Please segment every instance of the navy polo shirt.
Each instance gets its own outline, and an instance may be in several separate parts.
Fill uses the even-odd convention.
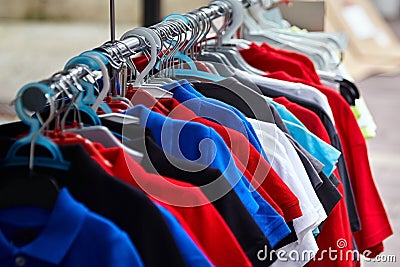
[[[106,267],[135,266],[144,266],[139,255],[126,234],[111,222],[91,212],[81,204],[75,201],[69,194],[67,189],[62,189],[52,211],[39,208],[20,207],[0,210],[0,266],[25,266],[30,267],[63,266],[102,266]],[[26,244],[18,244],[16,231],[28,229],[39,229],[38,234],[34,239]]]
[[[234,107],[216,99],[206,97],[194,89],[187,80],[180,80],[180,81],[161,86],[162,88],[171,91],[175,99],[186,106],[199,116],[212,120],[222,125],[230,128],[242,133],[263,157],[267,160],[267,156],[251,124],[247,120],[241,112]]]
[[[231,184],[246,208],[253,217],[259,227],[268,238],[272,246],[274,246],[285,237],[291,233],[284,220],[259,194],[237,168],[230,152],[221,136],[211,128],[198,123],[172,119],[152,111],[142,105],[138,105],[127,111],[127,115],[139,117],[141,126],[150,128],[154,136],[154,139],[159,146],[168,153],[178,158],[219,169],[223,175]]]

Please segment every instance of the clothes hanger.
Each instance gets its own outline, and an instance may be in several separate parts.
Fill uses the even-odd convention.
[[[67,170],[69,167],[69,162],[65,161],[57,145],[49,139],[41,134],[41,130],[47,126],[54,117],[54,93],[49,86],[43,83],[31,83],[26,85],[18,92],[17,97],[14,103],[15,105],[16,112],[21,121],[30,126],[30,131],[28,135],[18,140],[12,145],[1,165],[4,166],[29,166],[29,170],[33,170],[33,166],[37,166],[63,170]],[[49,101],[50,115],[45,124],[40,126],[39,120],[30,116],[26,111],[34,112],[38,112],[42,110]],[[50,152],[51,157],[35,157],[34,152],[35,144],[43,147]],[[18,153],[21,149],[28,145],[31,147],[29,156],[19,156]]]
[[[212,52],[207,52],[206,49],[201,47],[201,42],[205,39],[211,28],[211,20],[206,13],[203,8],[187,14],[186,16],[190,23],[192,31],[192,36],[186,47],[183,49],[183,53],[186,54],[186,51],[192,50],[190,55],[197,60],[202,60],[204,64],[208,64],[201,57],[208,57],[208,60],[221,63],[227,65],[231,65],[228,59],[223,54]],[[196,44],[198,47],[198,52],[194,49]],[[214,71],[215,75],[220,73],[218,71]],[[210,68],[214,68],[213,66]]]
[[[53,178],[47,175],[40,174],[34,171],[34,167],[42,167],[65,171],[69,169],[70,163],[64,160],[58,146],[49,139],[40,133],[50,122],[53,119],[55,102],[54,93],[49,86],[43,83],[32,83],[26,85],[18,92],[17,97],[14,103],[17,114],[22,122],[30,126],[30,133],[26,136],[16,141],[9,150],[5,158],[1,162],[1,167],[28,167],[28,170],[19,168],[12,172],[15,174],[11,177],[2,177],[0,180],[0,209],[19,207],[36,207],[51,210],[54,206],[57,200],[59,189]],[[50,104],[50,116],[41,126],[38,118],[31,117],[26,111],[33,112],[38,112],[44,108],[48,101]],[[50,153],[51,157],[35,156],[35,145],[43,147]],[[30,151],[29,156],[18,155],[22,148],[28,145],[30,145]]]
[[[151,70],[151,76],[149,73],[146,83],[149,84],[160,86],[173,82],[173,80],[167,77],[160,77],[162,76],[156,74],[156,68],[153,67]],[[163,41],[161,35],[155,28],[157,26],[154,26],[149,28],[145,28],[148,32],[148,33],[152,35],[157,44],[157,55],[164,52],[162,50],[163,48]],[[151,59],[151,53],[147,50],[143,50],[144,54],[148,60],[149,62]],[[157,61],[157,57],[159,59],[158,55],[156,58]]]
[[[78,129],[74,128],[65,130],[68,132],[76,133],[85,138],[93,142],[100,143],[103,147],[108,148],[120,147],[133,159],[140,164],[143,158],[143,154],[124,145],[117,139],[107,127],[101,126],[92,126],[90,127],[85,127]],[[122,122],[130,119],[123,118]],[[135,120],[135,124],[137,124],[136,122]]]
[[[215,50],[211,49],[211,51],[208,51],[209,46],[211,42],[208,42],[204,49],[200,49],[200,51],[196,57],[197,60],[207,61],[219,63],[233,68],[234,67],[227,57],[222,53],[216,52]],[[203,24],[204,25],[205,25],[202,30],[202,34],[198,40],[199,41],[201,41],[206,38],[207,35],[210,31],[213,26],[213,25],[210,18],[208,17],[207,13],[202,10],[204,9],[200,9],[199,12],[198,17]],[[218,36],[218,32],[220,35],[223,31],[220,32],[216,29],[213,30],[217,33],[216,40],[219,41]],[[220,29],[223,29],[225,24],[228,24],[227,20],[225,20],[224,25],[221,26]],[[229,13],[226,14],[229,15]]]
[[[59,144],[66,144],[79,143],[83,145],[86,151],[88,151],[90,155],[95,156],[103,162],[107,167],[112,167],[111,163],[102,156],[93,145],[87,140],[100,143],[109,147],[120,147],[125,148],[113,135],[106,127],[101,127],[101,119],[95,114],[90,114],[97,118],[100,123],[95,124],[98,126],[85,127],[68,129],[61,134],[57,133],[53,135],[53,141]],[[85,52],[73,60],[69,61],[66,66],[67,67],[82,62],[87,59],[81,57],[84,56],[93,57],[94,60],[99,56],[99,52]],[[132,158],[138,162],[142,160],[143,156],[142,154],[131,149],[126,148],[126,151]],[[115,113],[109,113],[101,118],[113,120],[113,118],[122,116],[121,114]],[[78,96],[75,104],[78,110],[82,110],[83,103],[81,96]],[[75,79],[75,86],[79,88],[79,81]],[[128,120],[131,116],[124,116],[124,120]],[[138,123],[140,119],[133,117],[136,123]],[[108,72],[103,73],[103,77],[107,77]],[[100,56],[104,61],[104,57],[100,53]],[[74,88],[74,85],[70,84],[70,88]],[[97,63],[101,64],[99,59],[98,59]],[[94,64],[92,67],[96,67]]]
[[[185,43],[186,39],[182,42],[181,37],[182,34],[186,34],[187,31],[190,30],[190,22],[188,18],[182,15],[170,15],[163,19],[164,22],[171,20],[181,27],[177,26],[178,34],[178,39],[175,46],[169,54],[170,54],[166,61],[176,59],[185,64],[189,67],[188,69],[180,68],[176,65],[168,72],[170,76],[177,77],[191,77],[197,79],[202,79],[217,82],[222,80],[226,78],[215,74],[199,70],[198,69],[194,61],[188,56],[182,53],[179,49],[182,43]]]
[[[331,70],[336,69],[341,60],[342,45],[340,45],[336,38],[328,38],[326,33],[321,33],[321,37],[316,33],[296,33],[290,32],[289,26],[285,26],[286,32],[276,24],[272,25],[265,15],[264,9],[258,4],[249,8],[245,15],[245,23],[247,31],[246,31],[245,37],[256,42],[266,42],[274,46],[304,54],[311,58],[316,65],[318,69]]]
[[[98,66],[97,70],[100,69],[102,73],[103,80],[103,85],[101,90],[95,102],[92,106],[93,111],[97,111],[100,106],[104,103],[103,101],[106,96],[110,93],[111,85],[110,76],[109,76],[107,67],[108,61],[107,57],[106,57],[101,53],[97,51],[87,51],[83,52],[80,56],[87,56],[91,58],[95,61],[97,62]]]
[[[104,81],[103,87],[97,99],[97,103],[103,102],[104,97],[108,91],[110,83],[109,79],[108,72],[104,65],[104,61],[108,62],[103,54],[99,52],[95,51],[88,51],[83,53],[79,56],[72,59],[67,63],[65,68],[72,67],[78,65],[85,65],[90,67],[93,69],[102,71],[103,83]],[[93,111],[93,107],[91,108],[86,105],[78,99],[77,105],[79,110],[85,112],[90,117],[93,122],[92,125],[102,125],[100,117]],[[109,115],[101,118],[111,120],[112,118],[119,117],[121,114],[112,112],[113,113],[105,113]],[[135,117],[128,115],[124,116],[134,117],[130,119],[132,119],[139,122],[139,119]],[[99,98],[102,101],[98,101]],[[79,83],[76,84],[79,85]]]
[[[208,52],[206,49],[206,45],[204,49],[199,48],[199,52],[195,56],[196,59],[201,61],[210,66],[216,70],[216,74],[218,74],[224,77],[230,77],[234,75],[234,67],[225,55],[221,53],[213,51]],[[204,11],[200,9],[197,15],[198,20],[202,26],[201,34],[197,41],[199,42],[206,38],[207,34],[211,28],[211,23],[210,19]]]
[[[263,72],[249,65],[243,58],[237,50],[237,46],[244,48],[244,47],[248,47],[252,42],[242,39],[233,38],[243,22],[244,8],[242,4],[237,1],[225,0],[217,0],[212,2],[213,3],[218,5],[225,11],[226,17],[226,23],[218,30],[213,27],[220,41],[218,41],[216,47],[213,49],[218,53],[224,55],[231,64],[230,65],[241,70],[260,75],[264,74]],[[225,31],[222,35],[223,29]]]
[[[143,37],[149,44],[151,52],[151,57],[149,63],[141,73],[137,72],[138,74],[136,77],[134,84],[133,83],[134,88],[140,88],[145,90],[151,94],[156,98],[171,98],[173,94],[153,84],[146,85],[144,82],[146,77],[155,66],[158,54],[157,50],[157,46],[161,46],[161,42],[156,41],[158,37],[152,30],[142,27],[127,31],[121,38],[121,40],[131,37],[141,38]]]
[[[108,80],[108,71],[100,66],[99,61],[94,58],[87,55],[80,55],[69,60],[65,65],[64,69],[72,68],[78,65],[84,65],[88,66],[92,69],[97,70],[101,69],[102,71],[104,83],[103,82],[103,87],[98,97],[94,102],[98,107],[102,104],[98,100],[98,98],[103,97],[101,100],[102,103],[104,99],[110,84]],[[101,125],[101,122],[96,113],[97,108],[91,107],[88,106],[83,100],[83,94],[80,94],[77,98],[74,106],[80,111],[85,113],[91,120],[91,125]],[[80,86],[85,87],[83,91],[87,91],[88,94],[92,94],[90,93],[93,92],[93,87],[88,83],[84,83],[80,85],[80,83],[76,83],[76,86]],[[74,90],[75,86],[72,85],[68,88]]]
[[[314,63],[317,67],[317,69],[322,69],[326,65],[324,57],[319,50],[313,50],[306,46],[300,46],[294,42],[281,39],[273,33],[268,32],[266,29],[262,28],[254,18],[250,14],[252,6],[245,14],[245,18],[244,23],[245,29],[244,34],[246,38],[253,41],[253,42],[262,43],[266,42],[273,46],[278,47],[289,50],[304,54],[311,58]]]

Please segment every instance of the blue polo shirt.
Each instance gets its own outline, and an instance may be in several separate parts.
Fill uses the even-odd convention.
[[[272,246],[276,244],[290,233],[290,229],[287,226],[284,220],[253,188],[249,182],[237,168],[233,158],[223,139],[211,128],[198,123],[171,119],[150,110],[142,105],[139,105],[127,111],[127,115],[139,117],[141,126],[150,128],[157,144],[168,153],[175,157],[212,167],[220,170],[223,175],[230,183],[241,200],[260,228],[269,240]]]
[[[210,267],[214,266],[207,258],[199,248],[194,242],[174,216],[166,209],[158,204],[155,203],[159,210],[166,220],[167,223],[170,230],[173,235],[179,249],[184,259],[187,266],[199,266]]]
[[[39,208],[20,207],[0,210],[0,266],[52,267],[57,266],[69,267],[74,266],[103,266],[107,267],[136,266],[144,266],[136,250],[125,233],[118,228],[111,222],[93,213],[72,198],[66,189],[62,189],[52,211]],[[39,235],[28,244],[17,246],[15,241],[9,241],[17,230],[26,230],[27,228],[40,230]]]
[[[322,140],[309,131],[303,123],[292,113],[284,106],[271,100],[269,101],[274,105],[293,138],[304,148],[312,155],[325,165],[323,169],[324,174],[329,177],[333,172],[340,156],[342,153],[332,146],[326,143]]]
[[[206,97],[194,89],[187,80],[181,80],[169,84],[163,85],[162,88],[172,92],[175,99],[190,109],[197,115],[214,121],[222,125],[230,128],[242,133],[263,157],[267,160],[267,156],[252,126],[241,112],[234,107],[216,99]]]

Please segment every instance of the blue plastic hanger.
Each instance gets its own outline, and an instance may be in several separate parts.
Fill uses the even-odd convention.
[[[41,134],[41,129],[51,122],[54,116],[54,93],[49,86],[42,83],[31,83],[24,86],[18,93],[14,104],[16,112],[21,121],[30,126],[30,133],[26,136],[16,141],[11,147],[2,163],[3,166],[28,166],[32,170],[33,166],[37,166],[63,170],[68,170],[70,163],[64,160],[62,154],[57,145],[48,138]],[[50,102],[50,116],[41,128],[39,119],[30,116],[26,111],[37,112],[42,110],[48,102]],[[34,145],[39,145],[47,149],[53,157],[42,157],[34,156]],[[31,145],[31,152],[30,156],[23,156],[17,155],[21,148],[27,145]]]
[[[96,97],[94,94],[95,89],[93,84],[84,81],[80,81],[81,86],[84,87],[86,95],[86,101],[84,101],[84,94],[79,94],[75,102],[75,106],[78,110],[83,112],[87,114],[91,119],[93,121],[93,125],[101,125],[101,121],[94,110],[88,106],[88,103],[93,104],[97,101],[100,96]],[[85,65],[89,67],[94,70],[101,70],[101,66],[100,66],[99,62],[92,57],[86,52],[80,55],[69,60],[65,66],[65,69],[67,69],[77,65]],[[111,109],[103,102],[106,105],[100,104],[100,108],[107,113],[112,113]],[[105,56],[100,53],[104,60],[108,60]],[[108,76],[104,77],[106,80]]]

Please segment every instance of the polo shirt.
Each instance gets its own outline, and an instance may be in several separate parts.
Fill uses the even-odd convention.
[[[290,134],[290,133],[285,132],[285,134],[287,138],[293,145],[300,157],[301,158],[302,156],[300,155],[304,155],[311,164],[312,166],[319,175],[323,174],[323,170],[324,166],[320,161],[313,156],[298,143]],[[338,171],[336,169],[333,174],[329,177],[328,177],[331,182],[337,187],[338,186],[340,182],[336,175],[337,175]],[[319,180],[316,186],[318,187]],[[321,177],[319,178],[323,180]]]
[[[354,233],[357,246],[360,251],[364,251],[368,250],[372,251],[370,258],[382,252],[383,248],[382,242],[393,233],[388,217],[375,183],[371,170],[366,143],[356,119],[347,103],[340,94],[330,89],[322,86],[318,88],[327,96],[332,108],[335,118],[340,139],[343,145],[343,149],[344,157],[347,163],[351,182],[353,187],[357,208],[360,218],[361,226],[361,230]]]
[[[230,184],[224,179],[219,179],[222,174],[219,170],[178,159],[170,155],[165,155],[165,152],[161,150],[148,134],[146,137],[137,138],[129,142],[125,142],[124,144],[143,153],[144,157],[141,164],[147,172],[156,173],[198,186],[207,197],[218,211],[225,221],[237,239],[240,245],[253,265],[257,266],[260,262],[257,257],[257,252],[266,247],[272,252],[271,245],[242,203],[234,191],[230,190],[220,198],[216,197],[222,192],[227,192],[226,188],[232,189]],[[212,187],[206,185],[213,183]]]
[[[283,70],[290,75],[296,77],[301,78],[307,80],[311,82],[317,82],[318,77],[315,77],[311,71],[301,62],[289,56],[279,53],[275,51],[269,51],[265,49],[254,43],[251,43],[247,49],[243,49],[239,51],[243,57],[249,64],[258,69],[267,72],[274,72]]]
[[[320,252],[315,257],[321,257],[321,251],[325,251],[330,248],[334,247],[338,239],[342,238],[346,240],[349,245],[345,248],[343,250],[344,253],[352,249],[352,238],[350,230],[347,226],[349,224],[348,217],[343,215],[348,213],[345,203],[343,201],[339,201],[328,218],[325,222],[317,241],[320,248]],[[323,262],[324,266],[354,266],[354,263],[349,261],[345,262],[344,261],[336,262],[330,261],[325,257]],[[269,95],[270,91],[268,87],[265,87],[260,89],[262,90],[264,95]],[[310,261],[309,266],[317,265],[321,264],[321,262]],[[338,190],[343,194],[343,188],[339,184]],[[341,163],[341,171],[345,170],[345,165]],[[280,95],[274,95],[275,97],[285,95],[284,92],[280,92]],[[333,124],[325,124],[332,127],[330,130],[334,129]],[[337,139],[332,139],[332,142],[337,141]],[[335,147],[339,147],[338,143],[336,143]],[[335,130],[330,132],[334,134]],[[322,114],[323,112],[319,113]]]
[[[310,132],[299,119],[284,106],[278,103],[271,101],[271,102],[278,111],[290,133],[303,147],[324,164],[324,170],[325,175],[329,176],[333,173],[336,164],[341,154],[337,149],[328,144],[317,136]],[[313,151],[317,154],[313,154],[311,146],[314,144],[322,150],[318,151]],[[304,140],[308,138],[308,141]]]
[[[263,150],[259,140],[258,140],[254,131],[251,125],[246,119],[242,113],[235,108],[221,101],[211,98],[206,98],[192,87],[188,81],[184,80],[180,80],[180,81],[162,86],[162,88],[166,89],[174,94],[173,98],[174,98],[186,106],[193,111],[199,116],[212,120],[222,125],[238,131],[243,134],[256,149],[266,158],[265,152]]]
[[[294,225],[300,241],[305,234],[315,228],[326,219],[326,215],[309,179],[302,163],[295,150],[284,134],[275,125],[251,119],[250,120],[259,135],[260,140],[262,140],[265,145],[267,153],[269,153],[274,160],[274,164],[281,177],[289,187],[296,195],[299,199],[303,216],[294,220]]]
[[[246,207],[264,233],[268,233],[267,235],[272,246],[276,245],[279,241],[289,234],[290,232],[283,219],[255,190],[251,190],[250,184],[237,168],[235,162],[226,145],[222,139],[214,130],[199,123],[176,120],[171,119],[149,110],[144,107],[139,105],[128,111],[129,114],[140,118],[141,125],[151,129],[157,144],[165,150],[166,152],[179,158],[197,162],[201,164],[219,169],[232,185],[243,203]]]
[[[194,113],[189,110],[183,105],[173,99],[165,99],[158,102],[166,108],[163,109],[171,111],[163,114],[172,118],[198,122],[210,127],[214,129],[222,138],[225,142],[227,146],[232,152],[235,163],[238,168],[255,187],[260,194],[272,205],[276,202],[283,213],[285,218],[288,222],[302,215],[299,206],[299,202],[287,186],[281,180],[278,175],[252,145],[248,141],[242,134],[232,129],[225,127],[202,118],[198,118]],[[272,197],[273,202],[271,204],[268,198],[268,195]],[[261,189],[264,189],[267,194],[266,196]]]
[[[354,116],[349,106],[343,97],[332,89],[316,85],[305,80],[296,80],[292,78],[291,80],[305,83],[315,87],[327,96],[334,115],[340,139],[343,146],[343,152],[345,161],[346,161],[353,190],[362,228],[354,234],[359,250],[363,251],[371,249],[375,249],[372,253],[373,256],[383,251],[380,245],[384,239],[393,234],[386,212],[372,176],[365,140]]]
[[[323,172],[328,176],[332,174],[336,166],[335,166],[339,158],[341,153],[333,147],[323,141],[316,136],[305,128],[293,123],[289,121],[284,121],[294,139],[299,142],[300,145],[321,162],[324,166]]]
[[[201,191],[200,188],[187,183],[178,181],[158,175],[148,173],[125,153],[122,148],[101,149],[100,152],[113,164],[112,173],[123,181],[144,191],[149,197],[172,213],[179,221],[190,236],[206,254],[212,263],[218,266],[232,266],[229,264],[236,264],[240,266],[252,266],[235,237],[221,216]],[[228,257],[232,262],[227,262]]]
[[[114,223],[90,211],[72,198],[67,189],[60,189],[54,208],[50,211],[41,208],[25,207],[9,208],[0,210],[0,266],[88,266],[144,266],[142,260],[125,232],[121,231]],[[37,230],[38,234],[33,240],[25,240],[28,234],[27,229]],[[25,232],[24,236],[20,235]]]
[[[327,99],[325,95],[323,94],[317,89],[311,86],[305,84],[281,80],[250,74],[239,70],[235,70],[235,78],[242,82],[248,80],[252,83],[256,83],[257,87],[256,93],[257,92],[261,91],[264,95],[266,87],[270,93],[282,93],[279,95],[280,97],[283,92],[285,96],[291,97],[311,103],[321,108],[327,115],[330,120],[334,125],[334,119],[331,108]],[[253,85],[248,88],[255,90]]]
[[[308,231],[305,235],[302,240],[295,243],[290,244],[284,247],[277,250],[277,254],[285,260],[280,260],[280,258],[271,266],[275,267],[291,267],[296,266],[300,267],[307,266],[308,263],[313,261],[314,257],[318,252],[319,248],[313,235],[312,231]],[[302,255],[297,259],[292,255],[300,255]],[[292,258],[289,256],[285,258],[282,256],[291,254]],[[293,252],[294,250],[296,254]]]
[[[280,97],[273,100],[283,105],[299,119],[302,121],[309,130],[324,141],[330,144],[329,136],[321,121],[317,115],[311,111],[299,105],[289,101],[286,97]],[[325,199],[322,201],[326,212],[327,211],[332,210],[331,209],[337,202],[341,197],[337,189],[333,187],[338,184],[337,178],[332,175],[330,177],[334,179],[325,184],[321,190],[324,190],[324,193],[320,192],[318,195],[320,199]],[[300,146],[294,142],[293,143],[294,145],[299,147],[302,151],[298,152],[300,157],[302,153],[305,154],[306,158],[302,159],[304,166],[308,166],[307,162],[311,155],[307,156],[308,152]],[[316,171],[323,180],[327,178],[325,174],[321,173],[319,167]],[[315,160],[311,161],[315,168]],[[309,175],[312,174],[312,170],[308,170]]]
[[[206,256],[204,254],[185,231],[181,225],[173,215],[166,209],[160,205],[156,204],[157,208],[158,208],[165,218],[171,232],[174,236],[178,246],[184,258],[185,262],[187,266],[202,266],[209,267],[213,266]]]
[[[242,171],[245,177],[251,181],[260,181],[261,185],[256,187],[257,190],[266,201],[280,214],[285,217],[286,221],[290,221],[301,216],[301,211],[299,207],[298,202],[292,193],[288,189],[286,185],[282,184],[274,171],[269,165],[243,136],[234,130],[227,128],[208,120],[198,117],[190,110],[172,98],[157,100],[143,90],[137,90],[132,100],[134,104],[143,103],[157,112],[168,116],[172,118],[190,121],[195,121],[211,127],[218,132],[232,151],[236,166]],[[280,205],[279,207],[275,202],[267,193],[268,190]],[[266,174],[270,179],[266,179]],[[282,195],[281,192],[287,192]],[[285,210],[284,214],[281,209]]]
[[[322,140],[328,143],[329,136],[324,126],[319,118],[315,113],[308,109],[303,107],[300,105],[290,101],[285,97],[277,97],[279,98],[274,98],[274,102],[278,103],[282,105],[300,120],[305,127],[317,136],[323,136]]]
[[[353,249],[352,236],[348,227],[349,223],[349,216],[346,216],[346,213],[355,216],[351,217],[352,221],[351,227],[359,227],[357,214],[355,209],[355,205],[353,205],[354,208],[351,213],[347,208],[348,200],[351,198],[347,198],[348,190],[346,193],[346,203],[343,199],[339,201],[329,215],[328,219],[324,223],[321,229],[321,232],[317,239],[317,241],[320,251],[316,256],[321,257],[321,252],[333,247],[337,243],[337,239],[344,238],[347,243],[352,244],[344,249],[347,251]],[[336,131],[332,123],[322,110],[316,108],[311,109],[320,116],[324,116],[325,120],[322,120],[324,124],[330,132],[330,137],[335,144],[336,148],[340,147],[340,140],[335,138]],[[347,175],[346,166],[342,157],[340,157],[339,171],[341,171],[341,175]],[[335,266],[335,264],[340,264],[344,266],[353,266],[351,262],[341,262],[339,263],[326,260],[324,264],[331,266]],[[340,194],[344,195],[343,185],[339,184],[337,189],[339,190]],[[263,93],[267,95],[271,92],[268,88],[262,86]],[[285,95],[283,92],[278,95],[273,96],[280,96]],[[309,265],[318,264],[314,262],[310,262]]]
[[[305,170],[314,189],[314,190],[320,187],[323,183],[322,179],[320,178],[319,173],[323,171],[324,166],[319,160],[314,157],[300,145],[296,142],[296,144],[293,143],[294,140],[290,138],[291,137],[286,134],[284,134],[286,138],[292,145],[295,151],[299,157],[303,165]]]
[[[266,101],[261,94],[254,91],[233,78],[228,78],[217,83],[204,83],[196,82],[192,83],[193,86],[198,92],[207,97],[216,99],[224,102],[236,108],[240,111],[247,117],[269,122],[273,122],[273,118]]]
[[[288,93],[289,88],[281,87],[285,84],[280,85],[280,83],[289,83],[289,87],[295,82],[286,82],[291,79],[289,75],[281,75],[281,78],[286,80],[269,79],[260,76],[248,75],[259,87],[265,96],[276,97],[284,96],[290,100],[303,106],[317,114],[329,134],[329,140],[325,140],[323,136],[317,136],[329,144],[331,143],[335,148],[342,152],[342,145],[335,127],[332,122],[332,120],[321,106],[312,102],[312,99],[308,100]],[[343,154],[339,157],[337,175],[343,183],[348,214],[350,219],[351,227],[353,232],[361,230],[361,227],[359,218],[355,203],[353,191],[350,180],[346,163]],[[277,125],[279,125],[277,119],[275,118]],[[270,87],[271,83],[276,85]],[[279,128],[283,129],[280,124]]]
[[[182,256],[164,218],[150,199],[142,192],[122,182],[118,179],[110,175],[102,169],[98,163],[91,158],[82,146],[78,145],[64,145],[60,147],[64,159],[71,163],[68,171],[59,171],[45,168],[43,172],[56,179],[57,183],[61,188],[66,187],[75,199],[86,206],[90,210],[112,221],[121,229],[126,232],[138,251],[142,259],[145,266],[186,266]],[[13,177],[20,175],[26,175],[24,170],[18,167],[11,168],[0,168],[2,175]],[[4,157],[6,152],[12,143],[11,139],[7,138],[0,141],[2,149],[0,149],[0,157]],[[24,133],[25,124],[22,128],[20,123],[12,123],[9,130],[14,130],[13,134]],[[11,131],[7,131],[8,125],[0,125],[1,130],[11,134]],[[39,147],[35,153],[40,156]],[[36,170],[40,171],[41,167]]]
[[[313,81],[317,84],[321,84],[320,79],[317,73],[314,65],[312,61],[306,56],[302,54],[295,52],[283,49],[281,49],[271,46],[264,42],[264,43],[261,44],[261,48],[262,48],[267,51],[271,51],[284,55],[301,62],[303,66],[306,66],[308,70],[309,75],[311,76]]]
[[[311,267],[324,266],[333,267],[337,266],[344,267],[352,267],[356,266],[356,261],[331,260],[327,256],[325,252],[333,249],[337,250],[340,255],[352,255],[355,249],[352,242],[353,238],[350,227],[349,219],[347,215],[347,209],[344,201],[342,198],[335,206],[327,219],[323,224],[322,228],[320,228],[320,233],[317,237],[317,242],[319,250],[315,257],[315,258],[323,260],[317,261],[310,261],[307,265]],[[347,244],[344,248],[338,248],[338,239]],[[344,195],[342,183],[337,187],[340,193]]]
[[[314,157],[310,154],[296,142],[289,138],[288,139],[292,144],[302,162],[309,177],[312,176],[316,176],[320,179],[321,183],[313,185],[315,191],[328,217],[335,206],[342,198],[342,196],[336,187],[340,184],[336,177],[331,179],[335,179],[336,184],[327,177],[322,171],[323,165],[320,167],[315,167],[316,164],[319,165],[320,163],[316,158],[309,160]],[[315,163],[316,160],[318,163]]]
[[[284,217],[288,223],[288,227],[292,229],[292,220],[301,216],[301,212],[298,200],[290,190],[281,180],[276,173],[264,159],[240,133],[212,122],[205,119],[196,117],[196,115],[174,99],[161,99],[152,109],[174,118],[199,122],[214,129],[219,133],[233,153],[233,157],[238,168],[244,175],[256,188],[257,192],[283,216],[280,210],[284,210]],[[297,239],[295,232],[292,230],[292,234],[281,240],[275,247],[280,247]],[[278,211],[277,209],[274,199],[279,204]],[[272,200],[269,194],[273,197]],[[266,232],[267,238],[268,233]]]

